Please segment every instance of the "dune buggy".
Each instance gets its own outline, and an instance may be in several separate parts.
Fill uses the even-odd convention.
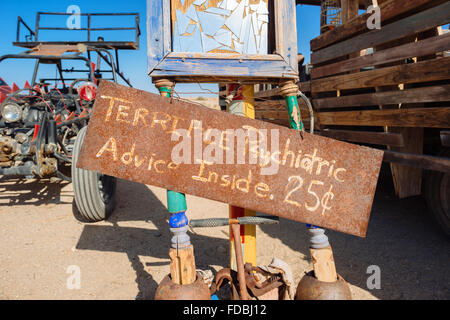
[[[26,82],[24,87],[19,89],[15,84],[0,106],[0,176],[23,176],[29,178],[58,178],[72,182],[74,194],[74,215],[84,221],[95,222],[105,219],[114,210],[115,200],[116,178],[76,168],[77,159],[85,137],[86,129],[94,104],[99,82],[103,80],[103,75],[107,73],[112,75],[111,81],[117,82],[118,75],[130,86],[129,81],[117,70],[118,60],[116,48],[116,64],[112,53],[106,48],[111,48],[111,44],[106,44],[102,38],[95,42],[54,44],[31,42],[20,43],[32,49],[22,54],[13,54],[0,57],[0,64],[9,59],[32,60],[36,63],[30,84]],[[38,78],[38,71],[41,65],[53,65],[58,76],[54,78]],[[100,68],[100,61],[105,61],[110,68]],[[91,55],[97,55],[97,65],[91,62]],[[86,68],[74,69],[74,62],[85,66]],[[78,76],[70,78],[66,77],[67,73]]]

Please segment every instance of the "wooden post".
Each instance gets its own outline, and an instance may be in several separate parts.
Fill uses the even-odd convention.
[[[227,107],[227,111],[234,114],[254,119],[255,118],[254,97],[254,85],[246,85],[242,86],[238,84],[231,84],[227,86],[227,96],[234,92],[235,92],[233,100]],[[249,263],[256,265],[256,225],[240,225],[240,231],[243,255],[245,263]],[[235,219],[239,217],[250,216],[255,216],[257,212],[248,209],[230,206],[229,211],[229,216],[231,219]],[[237,270],[236,256],[235,251],[231,227],[230,228],[229,246],[230,248],[230,269]]]
[[[329,245],[328,247],[321,249],[315,249],[311,248],[310,251],[313,267],[315,277],[320,281],[325,282],[333,282],[337,281],[337,276],[332,249]]]
[[[195,282],[196,278],[196,267],[195,262],[194,249],[192,245],[184,249],[177,249],[171,248],[169,253],[170,261],[170,271],[172,282],[183,285],[191,284]]]
[[[333,282],[337,281],[337,275],[332,250],[327,241],[327,237],[325,243],[326,247],[318,249],[310,248],[310,252],[315,276],[319,281],[328,282]],[[304,126],[301,120],[297,97],[298,89],[297,85],[292,81],[287,81],[280,83],[280,91],[286,100],[290,121],[291,128],[295,130],[304,131]],[[316,228],[315,230],[324,235],[324,230]],[[312,227],[313,230],[316,227]],[[311,235],[312,238],[315,235]]]

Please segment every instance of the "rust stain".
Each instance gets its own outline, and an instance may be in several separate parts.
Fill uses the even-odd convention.
[[[233,205],[358,236],[365,237],[383,155],[382,151],[359,146],[305,133],[302,140],[297,131],[269,123],[237,116],[189,103],[103,81],[100,86],[98,95],[77,166],[84,169],[91,170],[125,179],[223,202]],[[200,159],[213,140],[201,140],[215,129],[224,137],[224,131],[251,128],[259,133],[267,131],[267,149],[279,165],[277,173],[272,175],[263,175],[261,170],[264,166],[259,163],[249,164],[250,143],[245,144],[246,164],[225,164],[201,162],[189,164],[173,162],[172,151],[182,140],[171,141],[172,134],[181,128],[189,133],[191,150],[189,158],[194,154],[196,133],[200,132]],[[279,152],[271,149],[272,142],[279,140]],[[225,140],[213,143],[225,149]],[[239,151],[235,142],[234,149],[236,158]],[[279,133],[279,139],[275,139],[275,132]]]

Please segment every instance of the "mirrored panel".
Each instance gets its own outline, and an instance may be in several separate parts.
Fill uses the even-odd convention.
[[[268,29],[269,19],[268,0],[171,0],[172,38],[173,52],[210,53],[223,53],[261,55],[268,54]]]

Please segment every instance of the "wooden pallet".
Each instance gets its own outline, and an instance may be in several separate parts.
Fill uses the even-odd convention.
[[[440,144],[440,132],[450,128],[450,58],[442,53],[450,49],[450,33],[438,33],[438,27],[450,23],[450,2],[439,0],[411,0],[405,1],[389,0],[379,1],[382,24],[381,29],[369,30],[367,26],[368,13],[356,17],[311,41],[311,61],[313,65],[310,82],[299,84],[305,92],[309,92],[314,109],[317,128],[322,135],[351,142],[375,145],[386,150],[385,160],[392,162],[391,166],[397,195],[401,198],[421,194],[422,169],[450,172],[450,160],[424,154],[432,140]],[[257,103],[257,118],[287,125],[287,114],[283,116],[272,109],[276,102],[266,102]],[[270,92],[257,93],[257,97],[267,98],[278,94],[275,88]]]

